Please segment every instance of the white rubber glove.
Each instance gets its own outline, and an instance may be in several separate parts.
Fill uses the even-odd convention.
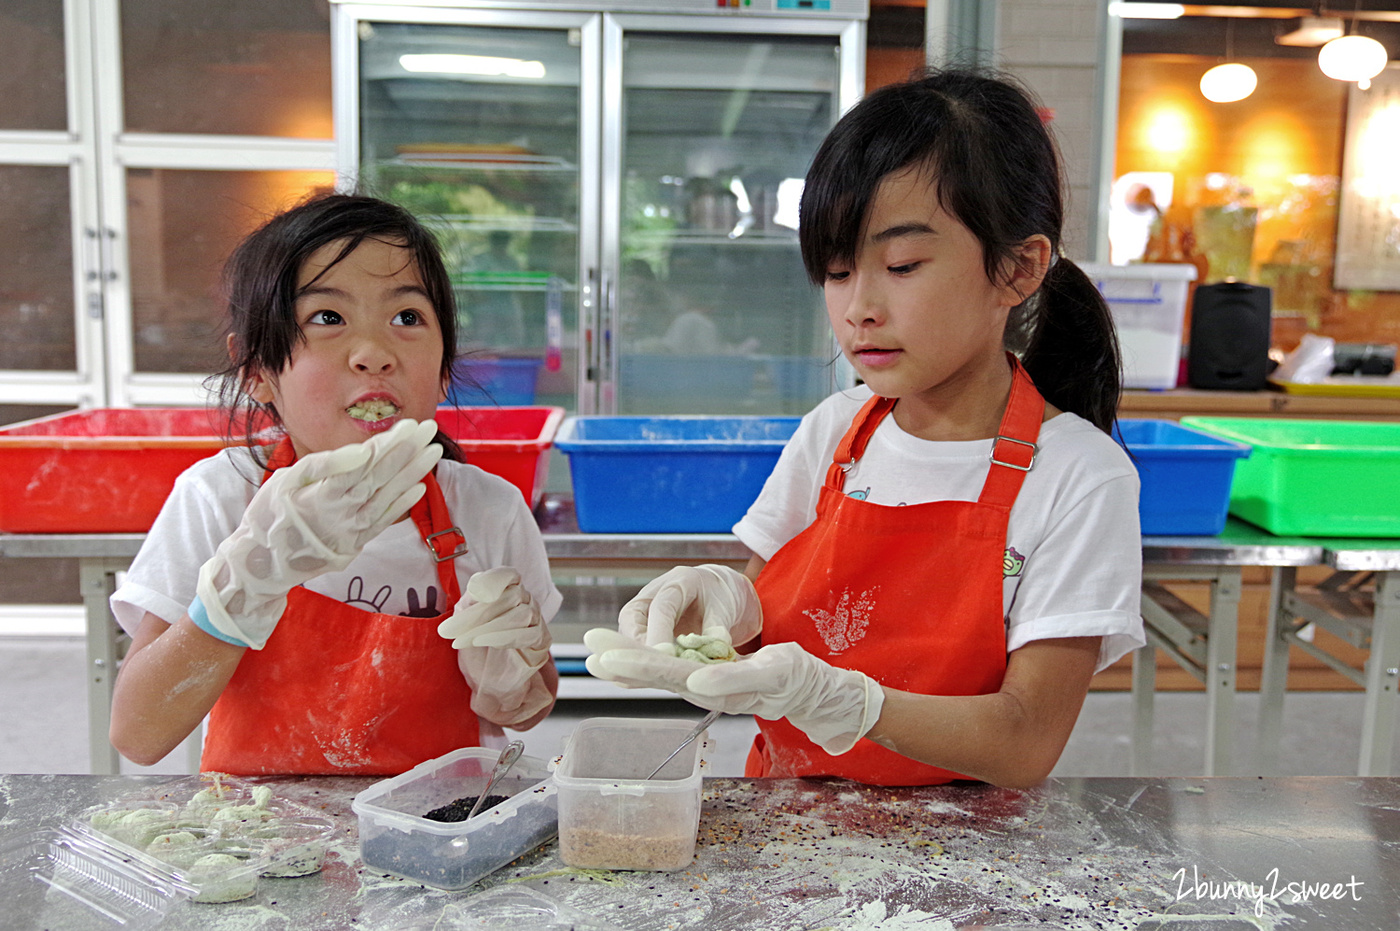
[[[239,525],[201,568],[190,616],[198,626],[226,641],[261,650],[282,615],[290,589],[326,572],[343,569],[358,555],[366,543],[407,512],[427,492],[422,480],[442,456],[442,448],[431,443],[437,431],[436,422],[406,420],[364,442],[308,455],[273,473],[252,498]]]
[[[438,632],[458,650],[459,664],[473,689],[471,708],[482,717],[504,726],[526,721],[555,700],[538,671],[549,662],[551,638],[539,609],[521,583],[520,575],[514,569],[501,567],[474,574],[468,582],[465,596],[459,600],[453,614],[439,625]]]
[[[673,568],[644,586],[638,594],[620,609],[618,631],[638,643],[650,646],[674,641],[678,625],[689,609],[699,613],[699,621],[692,632],[712,627],[723,627],[729,632],[732,643],[737,647],[758,635],[762,626],[762,609],[752,582],[744,574],[726,566],[708,564]]]
[[[884,691],[874,679],[857,671],[842,669],[821,661],[793,643],[772,644],[734,662],[709,665],[672,657],[653,649],[628,647],[619,635],[605,629],[586,632],[585,643],[594,651],[585,662],[590,673],[631,688],[654,687],[672,691],[699,707],[735,714],[753,714],[768,720],[785,718],[825,751],[836,756],[850,750],[877,722],[883,705]]]

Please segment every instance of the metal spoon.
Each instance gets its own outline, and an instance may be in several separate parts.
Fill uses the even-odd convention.
[[[469,820],[476,815],[489,795],[489,791],[498,780],[506,775],[522,754],[525,746],[522,741],[516,740],[508,743],[499,756],[486,784],[469,813],[466,820]]]
[[[721,711],[713,710],[708,713],[673,752],[645,778],[649,780],[653,778],[672,760],[689,745],[710,725],[719,718]]]

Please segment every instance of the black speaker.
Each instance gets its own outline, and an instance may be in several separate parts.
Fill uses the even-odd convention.
[[[1196,287],[1193,299],[1187,374],[1190,386],[1201,389],[1254,390],[1266,387],[1271,329],[1271,290],[1266,287],[1237,282],[1222,282]]]

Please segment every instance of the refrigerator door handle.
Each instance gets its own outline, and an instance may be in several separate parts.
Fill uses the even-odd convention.
[[[616,308],[616,281],[614,276],[605,271],[601,273],[599,320],[599,370],[600,412],[610,414],[616,414],[616,400],[617,362],[613,341],[617,331]]]
[[[598,414],[597,399],[597,388],[600,378],[597,332],[599,328],[599,308],[598,293],[599,272],[596,266],[588,266],[583,271],[579,308],[581,341],[578,409],[581,414]]]

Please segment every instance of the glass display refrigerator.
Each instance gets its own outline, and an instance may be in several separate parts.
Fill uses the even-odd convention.
[[[454,399],[460,403],[549,403],[584,414],[801,414],[852,377],[831,340],[820,292],[804,276],[797,240],[797,204],[806,170],[825,133],[863,91],[866,0],[621,0],[599,3],[418,0],[415,4],[332,2],[338,183],[399,202],[433,225],[442,238],[456,289],[464,378]]]

